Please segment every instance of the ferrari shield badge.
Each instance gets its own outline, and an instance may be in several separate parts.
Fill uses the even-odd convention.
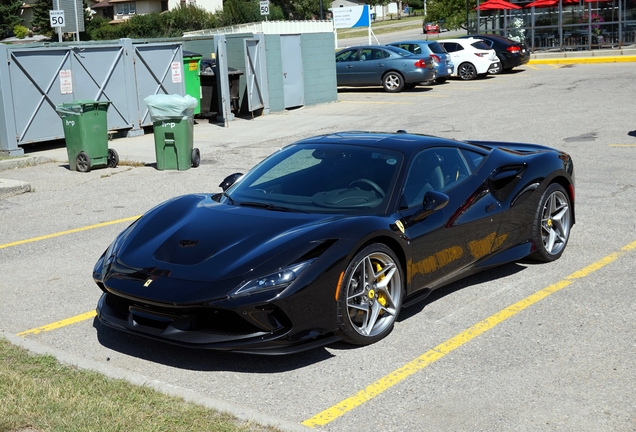
[[[152,279],[148,279],[144,284],[144,287],[148,287],[153,281]]]
[[[403,234],[405,233],[405,229],[403,224],[400,220],[396,220],[396,222],[395,223],[398,228]]]

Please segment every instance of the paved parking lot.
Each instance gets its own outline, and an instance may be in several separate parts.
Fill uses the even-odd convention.
[[[557,66],[543,65],[526,66],[510,74],[469,82],[455,81],[390,96],[379,89],[342,89],[337,103],[272,114],[252,120],[238,119],[227,128],[202,122],[195,126],[195,146],[201,148],[202,166],[182,172],[155,170],[152,135],[111,141],[122,159],[150,164],[125,164],[84,174],[68,171],[63,148],[37,152],[58,162],[0,172],[0,177],[29,182],[35,191],[0,200],[0,334],[57,352],[67,361],[178,392],[259,421],[278,423],[283,429],[301,429],[303,424],[329,431],[494,430],[636,431],[636,296],[632,279],[636,252],[636,180],[632,168],[636,163],[636,72],[632,63]],[[576,222],[567,250],[559,261],[549,264],[514,263],[466,279],[438,291],[425,302],[404,310],[390,336],[370,347],[354,348],[341,344],[286,357],[264,357],[190,350],[150,341],[104,328],[91,314],[101,293],[91,280],[92,265],[115,236],[131,219],[171,196],[193,192],[215,192],[224,175],[245,170],[282,145],[306,136],[343,130],[393,131],[398,129],[459,139],[484,139],[540,143],[565,150],[573,156],[576,170]]]

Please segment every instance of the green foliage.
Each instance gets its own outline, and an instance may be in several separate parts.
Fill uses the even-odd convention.
[[[216,15],[217,23],[216,27],[222,27],[246,23],[265,21],[266,16],[260,15],[260,3],[256,0],[247,1],[243,0],[225,0],[223,7],[223,11],[219,11]],[[273,20],[284,20],[284,15],[280,7],[270,2],[270,14],[266,19]]]
[[[0,39],[10,36],[13,32],[14,26],[22,24],[22,19],[20,16],[20,9],[22,5],[22,0],[0,0]]]
[[[30,30],[26,27],[21,25],[15,25],[13,29],[13,31],[15,35],[18,39],[23,39],[28,35],[29,31]]]
[[[305,20],[316,19],[320,17],[320,0],[273,0],[272,3],[280,7],[285,17],[294,20]],[[327,0],[323,0],[323,13],[325,17],[331,2]]]
[[[34,33],[50,37],[54,34],[54,29],[50,25],[50,20],[49,11],[53,9],[52,0],[38,0],[32,7],[33,15],[31,23]]]
[[[466,21],[467,7],[471,12],[476,6],[476,0],[429,0],[427,3],[427,14],[424,20],[435,22],[442,20],[444,20],[444,27],[450,29],[466,28]]]

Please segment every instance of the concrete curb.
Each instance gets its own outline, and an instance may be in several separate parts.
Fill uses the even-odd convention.
[[[151,379],[136,373],[132,373],[113,366],[77,356],[39,343],[35,341],[13,335],[0,330],[0,338],[4,338],[14,345],[21,347],[35,354],[42,355],[52,355],[62,363],[86,370],[94,371],[114,379],[122,379],[139,386],[149,387],[168,395],[183,398],[186,402],[193,403],[222,412],[228,413],[243,421],[257,423],[263,425],[275,427],[284,431],[299,432],[314,430],[303,425],[281,420],[248,408],[238,407],[223,401],[206,396],[178,386],[171,385],[161,381]]]
[[[636,55],[620,55],[616,56],[607,56],[585,57],[557,57],[534,59],[532,59],[527,63],[531,65],[544,64],[581,64],[604,63],[632,62],[636,62]]]
[[[0,160],[0,171],[26,167],[31,166],[47,163],[53,162],[55,160],[47,157],[39,156],[27,156],[25,157],[19,157]]]
[[[16,180],[4,179],[0,179],[0,199],[1,199],[16,195],[23,193],[30,192],[32,189],[31,184],[26,182]]]

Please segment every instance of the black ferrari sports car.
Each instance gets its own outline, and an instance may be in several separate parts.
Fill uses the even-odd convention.
[[[379,341],[391,331],[401,308],[422,300],[433,290],[472,273],[525,258],[548,262],[558,259],[565,250],[574,220],[574,166],[569,154],[541,145],[480,141],[458,141],[400,132],[394,133],[345,132],[305,139],[279,150],[245,174],[230,175],[221,185],[223,192],[180,196],[155,207],[126,228],[97,260],[92,276],[103,293],[97,307],[98,319],[107,326],[182,346],[265,354],[294,353],[340,340],[361,346]]]

